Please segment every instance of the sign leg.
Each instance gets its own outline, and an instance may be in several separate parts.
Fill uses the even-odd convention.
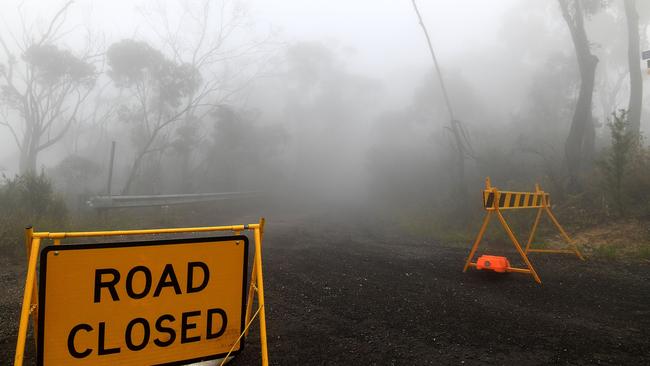
[[[38,285],[37,280],[35,275],[34,277],[33,286],[31,299],[30,310],[30,314],[32,318],[33,333],[33,337],[36,344],[37,344],[38,324]],[[30,258],[31,250],[31,246],[33,238],[33,227],[28,227],[25,231],[25,244],[26,248],[27,258]]]
[[[252,312],[252,307],[253,307],[256,285],[256,277],[257,273],[256,270],[256,266],[254,263],[251,275],[251,281],[249,287],[247,302],[245,321],[245,324],[249,324]],[[247,328],[245,334],[248,337],[249,328]]]
[[[34,286],[36,279],[36,267],[40,244],[40,238],[34,238],[31,244],[24,293],[24,297],[21,311],[21,315],[14,362],[14,366],[22,366],[24,357],[24,353],[30,315]]]
[[[268,357],[267,342],[266,327],[264,297],[263,277],[262,266],[261,229],[258,228],[254,230],[256,251],[255,256],[255,263],[257,278],[257,284],[258,302],[260,309],[259,313],[260,331],[261,354],[262,358],[262,366],[268,366]]]

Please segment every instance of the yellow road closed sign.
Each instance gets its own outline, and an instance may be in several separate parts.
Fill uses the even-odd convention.
[[[41,253],[37,357],[39,365],[171,365],[213,359],[222,357],[234,347],[233,356],[243,349],[243,340],[237,341],[244,328],[248,242],[246,236],[230,236],[126,243],[63,245],[45,247]]]

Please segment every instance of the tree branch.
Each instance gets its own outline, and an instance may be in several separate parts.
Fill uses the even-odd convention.
[[[0,121],[0,125],[6,126],[10,131],[19,150],[22,149],[22,145],[19,140],[18,136],[15,130],[11,124],[5,121]]]
[[[50,22],[46,31],[42,36],[40,41],[36,44],[41,45],[49,41],[51,36],[57,33],[60,28],[64,22],[67,10],[74,2],[74,0],[69,0],[55,15]],[[58,24],[57,23],[60,18],[63,18],[63,21]]]

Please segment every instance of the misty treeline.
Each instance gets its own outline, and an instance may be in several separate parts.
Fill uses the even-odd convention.
[[[276,31],[256,32],[244,3],[233,1],[178,1],[159,2],[138,11],[142,21],[131,38],[110,39],[99,29],[81,29],[66,17],[76,3],[64,3],[55,14],[21,14],[21,27],[0,30],[0,128],[14,140],[13,153],[0,161],[6,168],[3,194],[32,181],[51,181],[70,207],[91,195],[106,195],[111,142],[117,142],[111,194],[159,194],[240,191],[262,191],[299,199],[373,203],[377,209],[408,217],[415,214],[445,223],[464,223],[480,209],[479,191],[487,175],[500,187],[526,191],[537,181],[569,210],[594,215],[650,215],[650,155],[642,136],[648,125],[648,93],[643,95],[640,50],[648,47],[647,33],[650,10],[647,2],[630,0],[567,0],[518,3],[504,15],[498,41],[488,46],[479,43],[456,55],[439,54],[442,72],[468,153],[460,161],[436,72],[423,61],[423,69],[378,76],[350,66],[348,49],[319,41],[288,42]],[[408,35],[422,41],[422,60],[428,55],[421,32]],[[57,194],[44,188],[58,208]],[[454,172],[462,162],[463,182]],[[433,34],[434,39],[454,36]]]

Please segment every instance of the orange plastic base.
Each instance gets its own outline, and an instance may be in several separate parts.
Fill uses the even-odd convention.
[[[481,270],[485,269],[486,270],[491,270],[496,272],[503,273],[507,272],[507,271],[510,266],[509,262],[507,258],[502,256],[483,255],[478,258],[476,265],[476,269]]]

